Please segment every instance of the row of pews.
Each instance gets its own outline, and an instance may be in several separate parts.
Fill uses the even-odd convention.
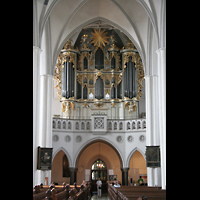
[[[63,185],[56,185],[44,186],[41,188],[42,187],[38,185],[34,187],[33,194],[33,200],[74,200],[89,200],[90,198],[90,185],[88,184],[87,183],[85,188],[83,185],[75,185],[77,184],[71,185],[63,183]]]
[[[115,187],[109,184],[108,185],[108,194],[111,200],[136,200],[140,197],[143,196],[147,197],[147,200],[166,200],[166,190],[161,190],[161,188],[160,187],[156,187],[138,186],[123,186],[115,188]]]

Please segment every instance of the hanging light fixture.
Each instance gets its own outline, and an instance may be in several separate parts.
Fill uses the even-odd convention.
[[[100,161],[100,142],[99,145],[99,159],[98,161],[97,159],[97,167],[102,168],[104,168],[105,167],[103,163],[100,163],[101,159]],[[99,163],[98,162],[99,161]]]

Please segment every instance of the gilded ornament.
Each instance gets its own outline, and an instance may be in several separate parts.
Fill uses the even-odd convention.
[[[129,102],[126,102],[124,105],[124,110],[128,105],[129,107]]]
[[[62,111],[66,113],[69,118],[70,112],[70,108],[74,109],[74,100],[78,102],[82,102],[84,106],[88,108],[87,101],[91,101],[95,102],[95,106],[99,108],[103,107],[105,101],[110,102],[113,107],[119,102],[124,102],[124,109],[127,107],[130,114],[134,111],[136,111],[137,106],[136,102],[140,100],[142,94],[142,83],[144,79],[144,72],[143,67],[142,60],[134,45],[130,39],[126,40],[126,45],[121,50],[118,54],[119,48],[115,44],[117,42],[113,34],[109,37],[107,36],[108,32],[104,29],[100,29],[93,30],[91,38],[85,33],[81,38],[81,53],[79,58],[77,54],[79,50],[76,46],[76,51],[72,45],[71,46],[72,39],[68,39],[62,50],[58,57],[56,66],[54,72],[54,76],[55,86],[59,100],[62,104]],[[82,89],[86,85],[88,88],[88,99],[83,100],[82,98],[76,100],[74,96],[67,99],[62,97],[61,92],[62,78],[61,80],[62,69],[66,66],[64,65],[67,60],[72,63],[76,75],[75,80],[80,84]],[[123,74],[124,70],[127,66],[131,55],[131,61],[135,63],[136,72],[137,76],[137,96],[131,99],[123,96],[123,99],[116,99],[111,100],[110,97],[111,88],[114,86],[115,87],[121,83],[123,79]],[[101,100],[95,99],[94,91],[95,83],[98,78],[102,78],[104,85],[104,94],[105,100],[103,97]],[[95,69],[95,53],[99,47],[104,53],[104,68],[100,70]],[[88,63],[88,68],[86,72],[83,70],[83,59],[87,57]],[[114,56],[116,63],[116,69],[111,69],[111,60]],[[121,71],[120,56],[122,52],[122,57],[124,69]],[[116,81],[112,83],[112,78]],[[78,62],[77,64],[76,56],[77,56]],[[74,93],[76,93],[76,87]]]
[[[119,85],[121,83],[122,79],[122,73],[121,73],[117,75],[117,85]]]
[[[95,47],[100,47],[104,46],[106,45],[104,44],[109,42],[105,39],[107,39],[110,37],[106,36],[107,32],[106,33],[104,28],[104,30],[101,30],[99,27],[99,30],[95,30],[94,28],[94,34],[92,31],[92,35],[94,36],[91,37],[92,39],[91,43],[93,43]]]
[[[101,71],[97,70],[99,71],[95,74],[95,82],[96,84],[96,80],[98,79],[99,76],[102,80],[104,80],[104,76]]]
[[[126,42],[127,42],[126,47],[126,49],[133,49],[131,50],[136,49],[134,45],[130,39],[127,39]]]
[[[87,103],[83,103],[84,107],[88,106],[88,104]]]
[[[103,107],[105,105],[102,103],[95,103],[94,105],[99,108]]]
[[[105,95],[108,93],[110,96],[110,89],[105,89]]]
[[[91,92],[94,96],[94,89],[89,89],[89,95]]]
[[[77,79],[76,79],[81,86],[82,84],[82,74],[77,74]]]
[[[63,49],[68,50],[69,49],[73,49],[73,45],[72,47],[71,43],[73,40],[72,39],[68,39],[66,43],[63,48]]]
[[[110,104],[114,107],[116,104],[117,103],[112,103]]]

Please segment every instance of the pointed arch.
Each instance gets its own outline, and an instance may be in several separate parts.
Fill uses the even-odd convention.
[[[69,38],[71,38],[75,33],[79,31],[84,27],[98,20],[104,21],[104,22],[109,24],[115,27],[125,34],[133,43],[137,49],[141,57],[144,69],[144,73],[145,71],[145,52],[143,52],[139,45],[132,36],[132,35],[123,28],[117,24],[110,20],[103,17],[96,17],[94,18],[89,20],[76,27],[73,31],[70,32],[60,44],[56,51],[55,52],[53,59],[53,64],[54,68],[56,65],[56,61],[61,50]]]
[[[94,162],[100,158],[98,157],[100,156],[96,155],[92,157],[89,161],[86,166],[87,169],[91,169]],[[109,168],[110,170],[111,166],[110,160],[103,155],[101,155],[101,159],[104,163],[105,161],[105,163],[107,167],[108,170]]]
[[[111,142],[111,141],[106,138],[100,137],[95,137],[97,138],[93,138],[84,143],[79,149],[76,154],[73,161],[73,167],[78,167],[78,162],[81,155],[85,149],[89,146],[94,143],[101,142],[106,144],[110,146],[115,151],[118,156],[120,163],[120,169],[121,167],[122,169],[125,164],[124,159],[121,152],[116,145]]]
[[[146,162],[146,157],[144,152],[143,152],[137,147],[135,147],[129,154],[129,155],[126,162],[126,167],[129,167],[130,161],[133,154],[137,151],[139,151],[141,153],[145,160]]]
[[[62,147],[60,147],[60,148],[56,150],[53,154],[52,161],[53,163],[53,160],[57,153],[61,150],[64,152],[67,157],[69,163],[69,167],[73,166],[72,165],[72,160],[68,152]]]

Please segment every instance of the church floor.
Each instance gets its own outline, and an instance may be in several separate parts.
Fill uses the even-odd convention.
[[[102,197],[98,197],[97,194],[93,194],[93,197],[92,195],[91,200],[110,200],[110,199],[107,193],[105,193],[100,196]]]

